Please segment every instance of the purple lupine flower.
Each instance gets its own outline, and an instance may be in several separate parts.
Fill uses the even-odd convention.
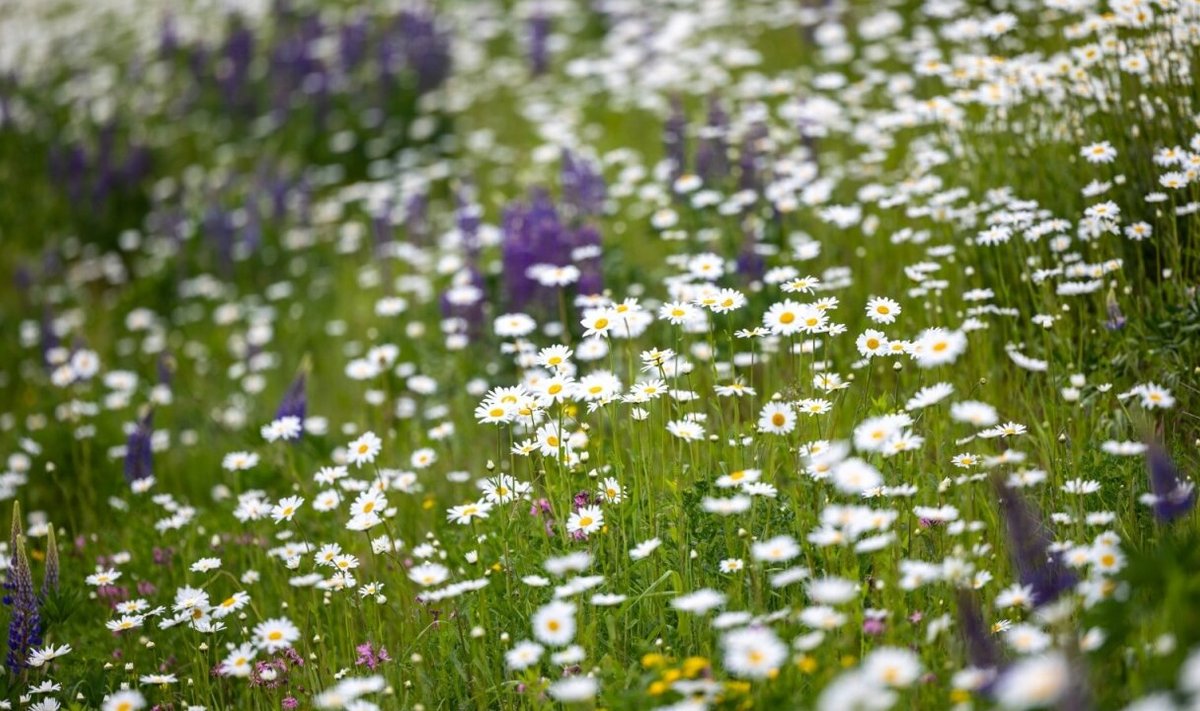
[[[760,154],[759,143],[768,136],[768,132],[766,126],[760,122],[753,125],[748,131],[742,143],[738,164],[739,168],[739,188],[743,190],[758,190],[760,186],[759,173]]]
[[[27,264],[22,263],[17,265],[13,275],[14,285],[20,294],[25,298],[33,285],[34,281],[32,271]]]
[[[42,599],[58,592],[60,585],[60,563],[59,554],[54,527],[50,525],[48,529],[47,548],[43,581],[41,592]]]
[[[743,243],[736,260],[738,274],[742,276],[748,281],[759,281],[765,273],[765,261],[757,249],[757,239],[754,227],[749,222],[743,228]]]
[[[410,241],[419,245],[425,243],[428,235],[428,223],[427,219],[428,209],[428,197],[423,193],[414,193],[405,204],[405,210],[404,225]]]
[[[215,204],[210,204],[204,214],[201,224],[201,231],[215,249],[219,265],[223,273],[227,274],[231,272],[234,258],[235,238],[235,230],[232,216]]]
[[[12,614],[10,620],[6,665],[11,673],[17,673],[27,668],[30,649],[41,645],[41,624],[37,596],[34,591],[32,576],[25,548],[25,536],[19,535],[14,552],[10,577],[12,584]]]
[[[566,151],[563,155],[561,176],[562,198],[565,205],[571,209],[571,217],[580,218],[601,215],[606,194],[606,185],[602,175],[591,162]]]
[[[1010,549],[1010,555],[1021,583],[1033,587],[1032,599],[1036,607],[1052,602],[1062,593],[1075,585],[1077,578],[1064,564],[1058,555],[1050,553],[1049,546],[1052,538],[1048,529],[1035,507],[1015,490],[1009,487],[997,476],[992,479],[1000,502]]]
[[[276,174],[265,180],[266,193],[271,207],[271,217],[277,220],[283,218],[287,211],[288,197],[293,186],[289,180]]]
[[[394,232],[391,220],[392,206],[390,202],[386,202],[371,218],[371,226],[375,247],[375,252],[378,256],[383,257],[389,254],[394,238]]]
[[[3,586],[4,593],[2,601],[4,605],[13,605],[13,593],[15,586],[14,576],[15,566],[15,553],[18,541],[23,536],[23,530],[21,522],[21,510],[19,501],[14,499],[11,524],[9,544],[10,556],[9,565],[5,575]]]
[[[163,385],[170,388],[172,384],[175,367],[175,361],[169,352],[163,351],[159,356],[156,362],[156,371],[159,384]]]
[[[249,111],[253,109],[254,95],[248,89],[248,81],[255,50],[255,36],[238,14],[232,14],[230,20],[230,28],[227,33],[217,76],[219,89],[228,109],[236,111]]]
[[[532,74],[536,77],[545,74],[549,67],[549,59],[548,40],[552,24],[550,18],[539,9],[533,15],[528,21],[529,41],[529,57]]]
[[[161,24],[159,34],[159,55],[164,58],[168,57],[176,51],[180,44],[179,38],[173,14],[167,13],[164,17]]]
[[[148,410],[144,416],[140,419],[127,439],[124,467],[125,480],[130,483],[153,476],[152,432],[153,410]]]
[[[443,316],[460,321],[468,335],[475,339],[483,333],[486,286],[480,263],[480,252],[481,246],[478,235],[481,224],[482,208],[474,201],[471,186],[464,184],[455,189],[456,221],[466,259],[466,268],[456,275],[453,284],[441,295],[440,304]]]
[[[339,32],[339,57],[344,70],[351,71],[364,61],[367,55],[368,35],[368,25],[365,17],[358,17],[342,26]]]
[[[564,242],[563,228],[550,200],[542,191],[534,191],[528,203],[515,202],[506,207],[502,219],[503,242],[501,248],[505,288],[508,305],[514,309],[522,309],[546,294],[546,290],[527,273],[530,266],[540,263],[566,264],[567,260],[559,245]]]
[[[461,240],[470,262],[477,266],[480,247],[478,234],[481,223],[482,207],[474,201],[471,187],[463,185],[455,191],[456,210],[455,217],[457,226],[461,236]]]
[[[415,10],[406,10],[400,14],[395,26],[397,30],[389,40],[399,43],[406,67],[415,74],[417,92],[423,94],[439,87],[449,75],[451,58],[449,38],[445,31],[441,29],[432,13]]]
[[[708,185],[725,178],[729,174],[728,149],[725,138],[728,127],[728,117],[716,96],[710,97],[706,126],[702,129],[701,137],[695,156],[695,171]]]
[[[285,417],[297,417],[302,423],[306,417],[307,407],[306,382],[308,369],[306,360],[305,364],[284,393],[275,415],[276,421]]]
[[[670,162],[670,177],[674,179],[686,172],[687,162],[686,134],[687,130],[687,120],[681,99],[677,96],[671,98],[671,112],[664,125],[663,145],[665,158]]]
[[[1156,442],[1150,442],[1147,451],[1147,466],[1153,500],[1152,504],[1155,516],[1163,523],[1170,523],[1190,512],[1196,501],[1195,485],[1189,481],[1181,481],[1177,468],[1167,452]]]
[[[53,313],[47,304],[43,309],[43,314],[40,323],[40,347],[44,363],[49,367],[50,365],[50,352],[60,345],[60,340],[55,330]]]
[[[263,233],[262,218],[256,196],[251,195],[246,198],[243,210],[245,217],[245,223],[241,230],[241,243],[248,254],[256,252],[262,245],[262,237]]]
[[[960,588],[957,592],[957,610],[959,623],[958,627],[971,665],[980,669],[995,669],[1001,662],[1000,654],[983,618],[981,610],[975,595]]]

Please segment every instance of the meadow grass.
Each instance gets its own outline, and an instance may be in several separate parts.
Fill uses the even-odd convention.
[[[21,6],[0,23],[0,229],[0,267],[14,276],[0,294],[0,497],[14,506],[5,551],[6,705],[15,709],[532,708],[1194,708],[1200,699],[1200,538],[1192,480],[1199,445],[1200,111],[1196,86],[1200,9],[1194,1],[912,2],[463,2],[384,8],[335,1],[249,4],[232,13],[204,5],[54,2]]]

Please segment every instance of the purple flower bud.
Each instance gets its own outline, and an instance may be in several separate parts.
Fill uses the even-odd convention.
[[[8,643],[9,651],[6,660],[6,667],[14,674],[28,668],[29,650],[41,644],[41,623],[38,605],[38,598],[34,591],[32,575],[25,549],[25,537],[19,534],[10,564],[11,568],[8,578],[12,587],[12,614],[10,620]]]
[[[164,351],[159,356],[156,362],[157,377],[160,384],[170,387],[172,383],[175,369],[175,363],[174,359],[168,352]]]
[[[307,371],[307,363],[296,376],[284,394],[276,413],[275,419],[286,417],[297,417],[302,423],[306,416],[307,406],[306,381]]]
[[[1163,448],[1155,442],[1150,442],[1147,451],[1147,464],[1151,489],[1154,498],[1153,509],[1158,520],[1164,523],[1169,523],[1185,515],[1193,508],[1196,499],[1194,483],[1187,481],[1181,481],[1175,464]]]
[[[590,162],[567,151],[563,154],[562,172],[560,177],[563,201],[570,210],[570,217],[579,218],[601,214],[607,190],[603,177],[595,166]],[[596,243],[599,244],[598,233]]]
[[[449,75],[451,58],[449,35],[439,27],[432,13],[417,11],[405,11],[400,14],[396,26],[396,32],[384,42],[398,45],[406,66],[415,76],[418,93],[426,93],[440,86]]]
[[[712,96],[709,101],[707,124],[704,128],[695,155],[695,171],[709,185],[719,182],[729,175],[728,147],[725,137],[728,126],[728,117],[716,96]]]
[[[129,436],[127,440],[124,468],[124,474],[127,482],[132,483],[153,476],[152,433],[153,410],[149,410],[141,419]]]
[[[757,240],[753,228],[747,227],[744,231],[743,244],[737,258],[737,272],[748,281],[756,281],[762,278],[765,272],[765,260],[757,251]]]
[[[960,589],[957,592],[958,629],[966,648],[968,659],[973,666],[982,669],[995,669],[1000,662],[1000,655],[994,641],[990,636],[976,597],[968,591]]]
[[[670,175],[674,179],[685,173],[687,168],[687,148],[686,144],[687,120],[681,99],[677,96],[671,98],[671,112],[664,125],[663,143],[665,156],[671,165]]]
[[[531,70],[534,76],[541,76],[546,72],[549,66],[548,38],[551,30],[551,19],[543,13],[538,11],[530,18],[528,27],[529,35],[529,55]]]
[[[52,594],[58,592],[60,583],[60,565],[59,554],[54,527],[50,526],[48,530],[47,547],[45,563],[45,568],[41,593],[43,599]]]
[[[1062,593],[1075,585],[1077,578],[1063,563],[1058,555],[1049,552],[1049,545],[1052,539],[1049,530],[1032,504],[1015,490],[1005,485],[1001,478],[993,477],[992,481],[1000,501],[1011,557],[1021,583],[1032,587],[1034,605],[1039,606],[1052,602]]]

